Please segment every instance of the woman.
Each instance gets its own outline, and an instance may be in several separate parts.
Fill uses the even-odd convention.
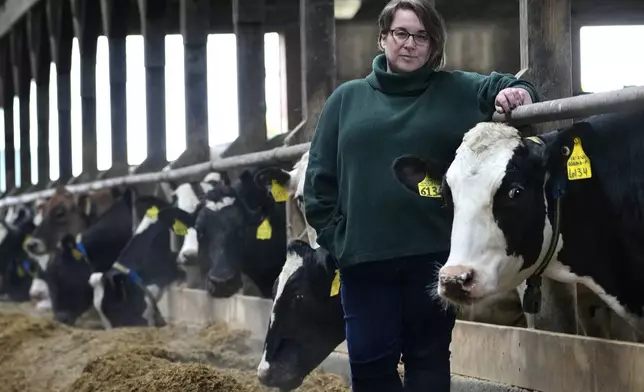
[[[517,106],[534,102],[538,97],[533,86],[512,76],[493,73],[488,76],[467,72],[438,70],[444,63],[445,28],[442,19],[428,0],[391,0],[379,16],[379,47],[384,53],[375,57],[372,72],[368,77],[343,83],[330,95],[320,116],[311,146],[304,190],[306,218],[318,234],[318,242],[336,258],[341,275],[341,297],[345,313],[347,340],[354,392],[422,391],[441,392],[450,389],[450,345],[455,316],[453,311],[443,309],[430,293],[438,269],[446,260],[449,250],[451,216],[442,208],[440,198],[421,198],[411,194],[396,182],[391,166],[395,158],[404,154],[416,154],[447,165],[451,161],[464,134],[478,122],[489,120],[494,111],[508,112]],[[401,353],[405,369],[404,389],[396,372]]]

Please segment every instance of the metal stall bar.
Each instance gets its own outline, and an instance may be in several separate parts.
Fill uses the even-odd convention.
[[[308,150],[310,143],[304,143],[296,145],[276,148],[271,150],[257,152],[229,157],[171,170],[152,173],[147,173],[118,177],[74,185],[70,185],[66,187],[71,193],[85,193],[89,191],[118,186],[168,181],[180,179],[184,177],[203,174],[213,171],[220,171],[245,166],[270,163],[294,159],[298,158]],[[56,189],[47,190],[11,197],[0,199],[0,208],[12,205],[25,203],[52,196]]]
[[[613,91],[603,92],[546,101],[518,107],[508,115],[497,113],[493,113],[492,122],[507,122],[513,125],[523,125],[581,117],[612,112],[640,110],[644,109],[644,86],[636,86]]]

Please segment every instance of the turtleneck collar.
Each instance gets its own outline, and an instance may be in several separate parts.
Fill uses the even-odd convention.
[[[409,95],[420,94],[429,86],[433,70],[426,66],[424,66],[415,71],[402,73],[391,73],[387,72],[387,62],[384,54],[379,54],[374,59],[372,65],[373,70],[366,78],[367,82],[375,89],[381,91],[386,94],[397,95]]]

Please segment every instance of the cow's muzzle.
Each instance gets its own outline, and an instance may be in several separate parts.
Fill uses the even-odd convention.
[[[447,300],[461,304],[472,303],[471,291],[475,284],[475,271],[469,267],[456,265],[458,266],[450,266],[441,268],[439,272],[439,277],[438,294]]]

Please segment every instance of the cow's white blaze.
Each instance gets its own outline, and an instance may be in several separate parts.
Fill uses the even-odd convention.
[[[197,257],[199,248],[197,233],[194,228],[190,227],[187,231],[182,247],[178,255],[177,260],[180,264],[184,264],[191,258]]]
[[[103,325],[106,330],[112,329],[111,323],[102,310],[102,304],[105,292],[104,286],[102,281],[103,273],[92,273],[88,281],[94,292],[93,297],[93,304],[100,318]]]
[[[293,198],[297,199],[298,198],[303,197],[304,189],[305,177],[308,164],[309,152],[307,151],[302,156],[300,160],[295,165],[293,169],[290,173],[289,192]],[[309,244],[312,249],[317,249],[319,246],[317,242],[317,234],[315,229],[309,225],[306,217],[304,204],[298,204],[298,209],[299,209],[304,222],[306,226],[306,231]]]
[[[221,210],[226,207],[232,206],[235,202],[235,198],[233,197],[223,197],[222,199],[218,201],[214,201],[210,200],[206,201],[205,206],[208,209],[214,212],[216,212]]]
[[[190,184],[186,183],[181,185],[176,189],[175,194],[177,197],[177,202],[178,208],[192,214],[196,210],[199,200]],[[198,253],[198,243],[196,231],[192,228],[189,228],[177,257],[177,262],[184,263],[190,258],[196,256]],[[203,191],[207,192],[213,188],[213,185],[204,181],[206,181],[220,181],[221,177],[219,173],[212,172],[205,176],[204,180],[200,185]]]
[[[523,257],[507,255],[507,242],[493,215],[493,199],[505,176],[507,165],[522,140],[516,129],[503,124],[489,123],[479,123],[465,135],[454,160],[446,174],[446,179],[451,191],[454,207],[454,216],[451,237],[451,251],[447,261],[440,272],[448,271],[449,267],[460,267],[471,268],[474,273],[474,282],[469,293],[472,299],[482,298],[497,293],[515,288],[533,272],[537,264],[522,271]],[[552,228],[544,213],[544,240],[540,257],[547,251]],[[444,294],[444,287],[439,283],[439,294]]]
[[[275,305],[280,298],[284,290],[286,284],[289,279],[299,268],[303,267],[303,258],[294,251],[288,251],[285,263],[278,277],[278,284],[272,306],[271,315],[269,322],[269,327],[270,329],[275,320]],[[266,352],[265,349],[257,369],[259,378],[260,377],[268,372],[270,368],[270,364],[266,359]]]
[[[42,278],[36,278],[32,280],[29,292],[30,297],[35,300],[41,300],[49,298],[49,294],[48,287],[46,283]]]

